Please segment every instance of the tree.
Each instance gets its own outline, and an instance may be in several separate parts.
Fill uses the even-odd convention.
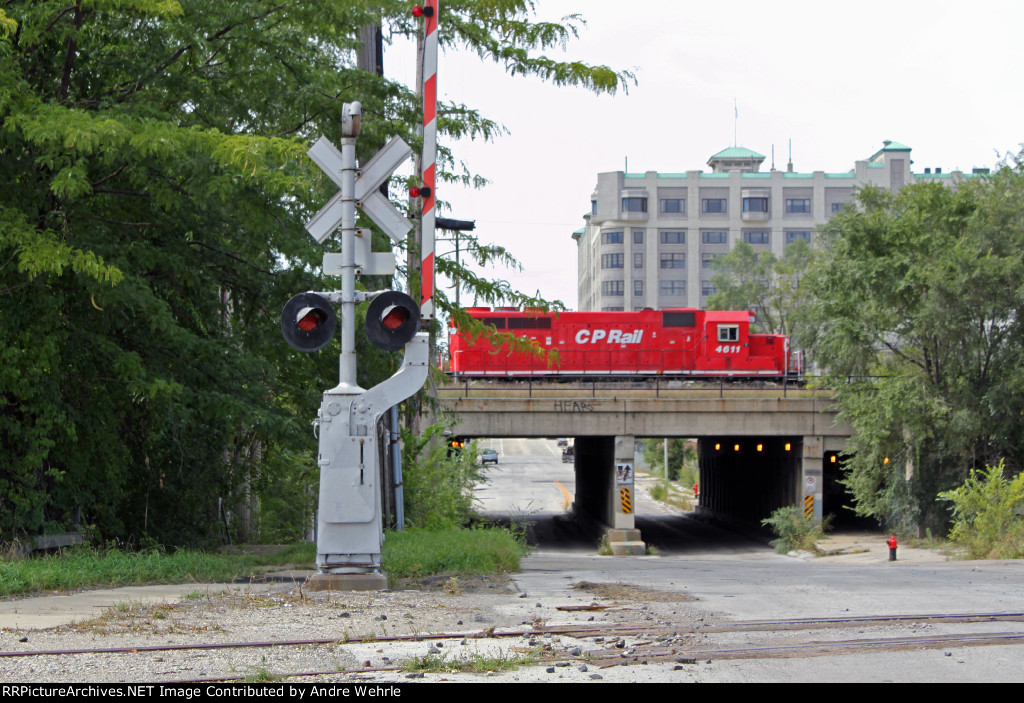
[[[807,321],[808,295],[804,280],[805,273],[814,260],[814,253],[805,240],[798,239],[785,247],[783,258],[779,258],[769,251],[757,251],[749,244],[740,241],[730,253],[716,258],[713,264],[714,274],[712,280],[715,291],[708,299],[707,308],[713,310],[754,310],[757,316],[755,328],[758,333],[789,335],[794,349],[812,350],[816,336],[814,326]]]
[[[363,159],[395,133],[415,145],[420,106],[413,91],[355,67],[358,27],[382,20],[397,34],[417,31],[405,3],[154,0],[10,0],[0,13],[0,429],[0,542],[19,533],[69,526],[79,511],[103,539],[151,539],[174,544],[201,541],[215,534],[217,498],[234,501],[241,489],[302,491],[279,474],[315,465],[315,442],[308,428],[323,389],[336,383],[337,361],[331,353],[309,356],[291,352],[277,334],[281,306],[293,293],[327,286],[318,273],[321,253],[302,225],[334,193],[304,153],[318,134],[338,141],[341,103],[359,99],[366,115],[358,147]],[[537,52],[576,34],[578,17],[562,25],[530,22],[531,2],[513,0],[449,2],[441,17],[443,42],[472,48],[511,71],[611,92],[628,78],[604,67],[550,61]],[[501,132],[499,125],[465,105],[441,104],[440,134],[489,138]],[[372,385],[395,365],[394,357],[375,352],[360,381]],[[451,148],[441,147],[441,178],[477,178],[456,168]]]
[[[895,194],[868,187],[858,194],[858,207],[843,210],[825,227],[823,255],[807,280],[815,300],[812,313],[820,331],[816,358],[828,373],[841,413],[856,431],[847,448],[846,481],[856,499],[856,510],[902,528],[940,527],[946,519],[934,496],[964,481],[970,471],[1006,458],[1007,466],[1019,471],[1024,454],[1024,428],[1019,421],[1024,408],[1024,286],[1024,176],[1019,161],[1012,161],[989,178],[953,185],[917,184]]]
[[[697,474],[697,457],[696,446],[692,440],[681,438],[667,438],[668,443],[668,462],[670,479],[681,481],[688,484],[696,480]],[[653,472],[664,474],[665,457],[664,452],[666,439],[647,438],[643,440],[643,457]]]

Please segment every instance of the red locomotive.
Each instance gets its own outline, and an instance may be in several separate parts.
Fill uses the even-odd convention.
[[[736,311],[707,311],[685,308],[631,312],[525,312],[512,309],[468,308],[470,316],[500,331],[531,339],[543,349],[556,351],[558,355],[536,356],[528,352],[511,350],[510,344],[496,350],[485,336],[471,337],[451,325],[449,344],[450,372],[457,377],[658,377],[737,377],[782,378],[795,375],[801,370],[791,360],[788,336],[749,333],[755,313]]]

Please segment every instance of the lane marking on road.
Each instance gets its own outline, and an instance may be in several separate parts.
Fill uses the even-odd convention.
[[[556,486],[560,489],[564,497],[563,505],[562,506],[563,510],[567,510],[571,502],[571,496],[566,489],[559,481],[555,480],[554,482]]]

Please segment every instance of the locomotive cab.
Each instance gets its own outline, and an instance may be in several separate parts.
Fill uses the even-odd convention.
[[[706,373],[730,376],[777,376],[785,374],[789,351],[787,338],[781,336],[750,333],[750,326],[756,322],[756,313],[741,311],[708,311],[705,316],[705,353],[703,357]]]

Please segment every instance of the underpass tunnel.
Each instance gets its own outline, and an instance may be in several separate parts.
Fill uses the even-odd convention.
[[[876,519],[866,516],[858,515],[853,508],[854,498],[847,486],[843,484],[844,474],[844,454],[839,451],[825,451],[823,466],[822,508],[824,516],[832,516],[831,528],[854,529],[880,529],[881,525]]]
[[[801,481],[803,474],[803,441],[797,437],[754,437],[721,436],[698,438],[699,488],[698,511],[714,513],[758,525],[777,508],[802,503]]]

